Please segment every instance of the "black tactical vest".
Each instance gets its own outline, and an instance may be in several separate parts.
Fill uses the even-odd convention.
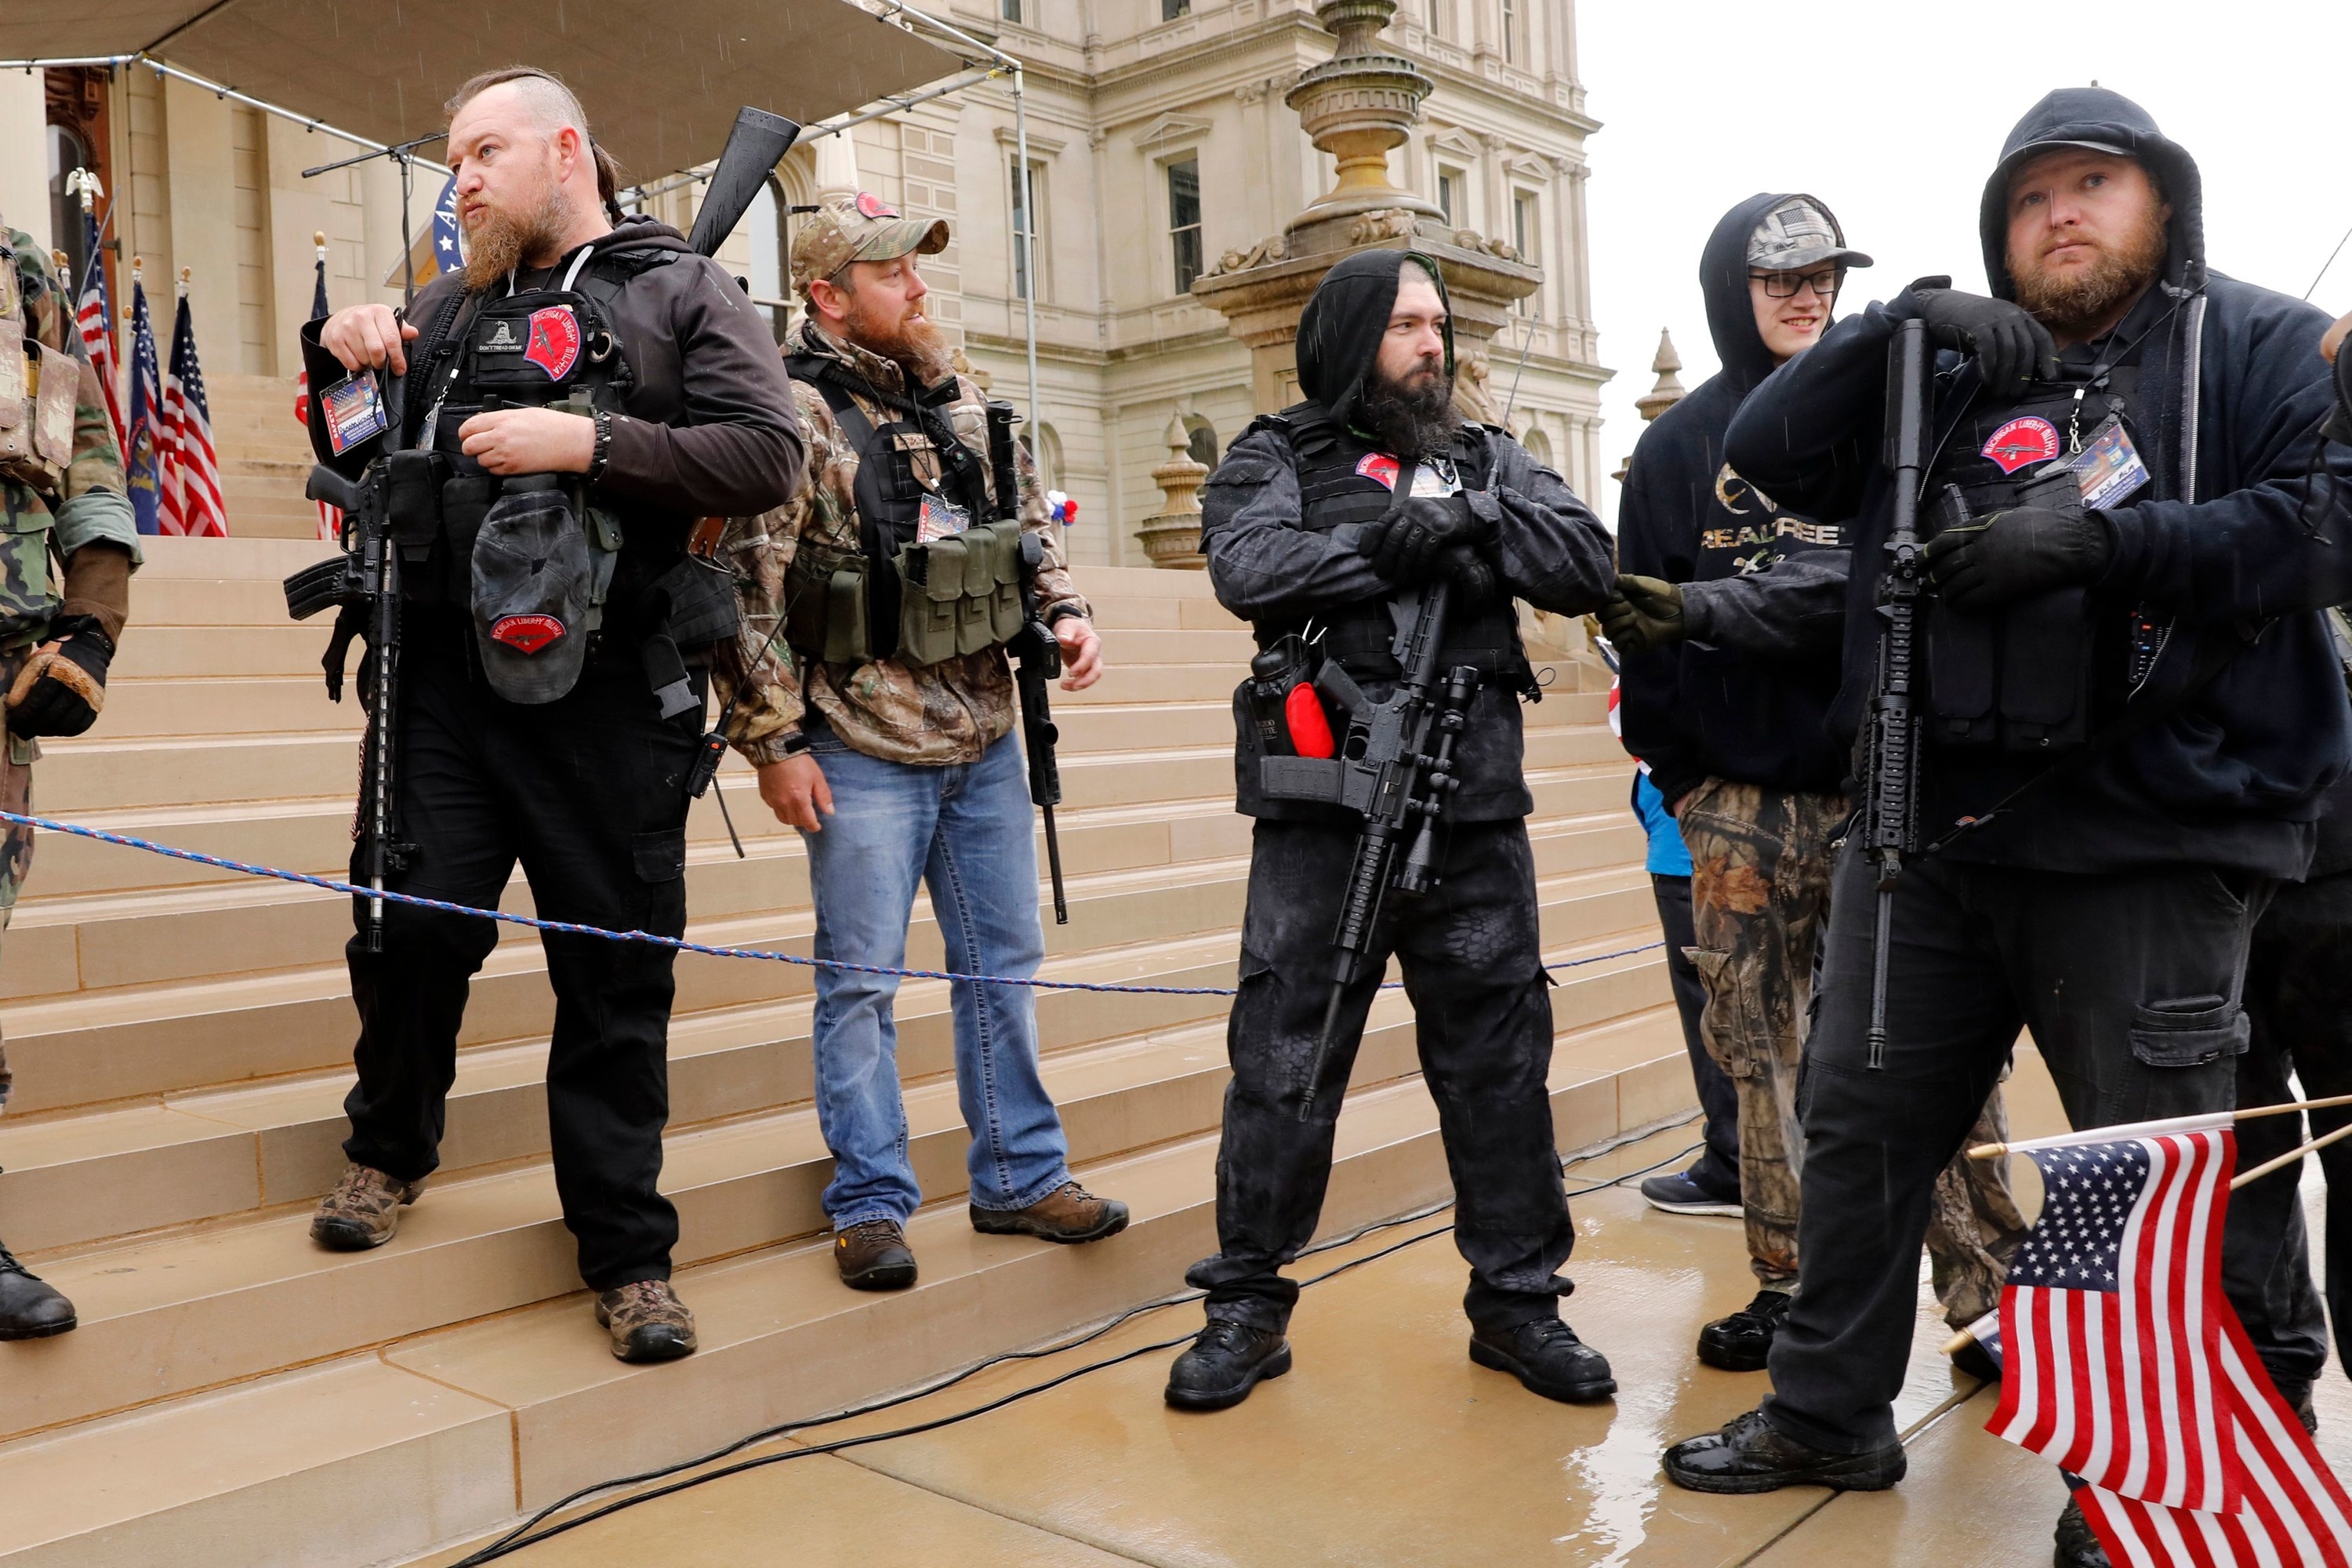
[[[1927,733],[1933,744],[2053,755],[2085,742],[2128,676],[2122,627],[2099,625],[2088,590],[2078,584],[2024,600],[1990,616],[1964,616],[1931,595],[1926,618]],[[2118,416],[2153,475],[2158,464],[2147,443],[2136,363],[2112,368],[2095,387],[2082,377],[2034,384],[2016,402],[1976,401],[1943,437],[1921,497],[1922,536],[2021,505],[2080,512],[2083,496],[2069,462],[2111,416]]]
[[[1302,503],[1300,528],[1326,534],[1347,525],[1370,523],[1386,514],[1392,503],[1396,462],[1328,418],[1318,405],[1307,401],[1255,421],[1243,435],[1270,427],[1282,434],[1294,450]],[[1448,624],[1439,668],[1469,664],[1487,679],[1528,693],[1536,686],[1518,637],[1516,613],[1508,600]],[[1387,599],[1372,598],[1313,616],[1323,653],[1360,678],[1394,679],[1402,673],[1390,651],[1396,629]],[[1465,492],[1490,486],[1495,460],[1486,428],[1465,424],[1456,433],[1449,457]],[[1304,620],[1257,621],[1253,627],[1261,649],[1307,627]]]

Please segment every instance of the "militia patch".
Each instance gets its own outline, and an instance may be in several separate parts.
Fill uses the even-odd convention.
[[[2054,458],[2059,454],[2059,437],[2054,426],[2047,419],[2030,416],[2015,418],[1999,427],[1981,449],[1981,455],[1992,460],[2007,475],[2029,465]]]
[[[870,193],[859,192],[856,199],[856,209],[863,216],[870,220],[899,217],[898,211]]]
[[[1371,479],[1392,491],[1400,470],[1399,459],[1387,455],[1374,452],[1366,454],[1357,464],[1355,471],[1359,476]]]
[[[541,614],[505,616],[492,625],[490,634],[493,639],[527,655],[535,654],[565,636],[566,629],[562,622],[553,616]]]
[[[525,359],[544,368],[551,380],[561,381],[577,363],[581,353],[582,333],[577,317],[569,306],[558,305],[533,310],[529,319],[530,343],[524,351]]]

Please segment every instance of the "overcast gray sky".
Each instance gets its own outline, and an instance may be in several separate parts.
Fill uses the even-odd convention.
[[[2221,5],[2148,0],[2106,8],[1883,0],[1861,6],[1718,0],[1580,0],[1577,21],[1590,110],[1604,126],[1590,142],[1593,290],[1603,362],[1617,373],[1604,392],[1603,452],[1611,468],[1633,447],[1659,329],[1671,327],[1692,388],[1717,368],[1696,279],[1700,247],[1725,209],[1759,190],[1810,191],[1833,208],[1852,245],[1875,257],[1876,268],[1852,274],[1840,313],[1896,292],[1913,277],[1948,271],[1961,288],[1985,288],[1975,220],[1979,194],[2009,128],[2049,89],[2096,80],[2139,101],[2201,166],[2209,258],[2218,270],[2300,297],[2352,221],[2352,4],[2243,0]],[[2352,247],[2346,247],[2311,298],[2333,315],[2352,307]],[[1616,484],[1595,500],[1613,520]]]

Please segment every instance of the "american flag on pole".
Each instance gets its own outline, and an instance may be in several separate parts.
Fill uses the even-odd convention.
[[[310,321],[320,321],[331,314],[327,292],[325,270],[327,253],[321,234],[317,248],[314,276],[314,296]],[[341,517],[341,510],[323,500],[314,501],[318,516],[318,539],[331,541],[340,539]],[[310,391],[306,370],[298,378],[297,419],[308,424]]]
[[[166,468],[161,523],[163,532],[194,536],[226,537],[226,512],[206,396],[194,336],[191,308],[184,284],[178,301],[173,343],[163,394]]]
[[[2001,1400],[1987,1429],[2083,1477],[2084,1512],[2116,1562],[2142,1568],[2267,1563],[2348,1567],[2344,1542],[2352,1536],[2352,1504],[2255,1361],[2220,1284],[2220,1252],[2235,1142],[2228,1112],[2013,1143],[2042,1169],[2046,1200],[2032,1236],[2012,1261],[2000,1316],[2006,1365]]]
[[[147,301],[135,265],[131,311],[131,407],[128,438],[124,449],[126,480],[139,533],[159,533],[163,471],[163,411],[160,365]]]
[[[108,294],[99,225],[93,211],[84,206],[85,248],[88,259],[77,305],[77,325],[89,363],[96,372],[120,448],[128,456],[127,426],[122,405],[112,316]]]

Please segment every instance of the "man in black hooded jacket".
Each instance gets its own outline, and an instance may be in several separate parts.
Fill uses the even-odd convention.
[[[1465,424],[1452,409],[1454,361],[1450,317],[1436,262],[1417,253],[1384,248],[1350,255],[1329,270],[1302,313],[1297,355],[1303,402],[1257,422],[1236,441],[1203,490],[1202,545],[1220,602],[1253,622],[1262,648],[1297,635],[1348,670],[1374,702],[1394,690],[1391,605],[1402,589],[1443,576],[1453,584],[1440,668],[1471,665],[1482,677],[1457,746],[1434,889],[1413,900],[1387,899],[1322,1076],[1307,1083],[1329,992],[1330,953],[1362,818],[1338,806],[1269,798],[1259,786],[1265,745],[1244,688],[1236,695],[1238,809],[1256,818],[1218,1170],[1219,1252],[1187,1273],[1207,1293],[1207,1326],[1172,1368],[1165,1398],[1181,1409],[1223,1409],[1291,1365],[1285,1332],[1298,1287],[1279,1272],[1312,1238],[1328,1179],[1339,1103],[1388,954],[1399,955],[1457,1197],[1456,1243],[1470,1267],[1471,1357],[1554,1399],[1601,1399],[1615,1390],[1607,1362],[1560,1321],[1557,1299],[1571,1288],[1557,1272],[1573,1244],[1546,1083],[1554,1031],[1542,956],[1517,702],[1534,685],[1517,636],[1513,595],[1560,614],[1591,611],[1605,598],[1612,573],[1606,531],[1563,482],[1498,427]]]
[[[1841,323],[1750,395],[1727,437],[1732,465],[1789,505],[1856,519],[1855,554],[1875,563],[1890,529],[1893,483],[1880,463],[1888,345],[1900,321],[1922,319],[1940,345],[1922,522],[1935,589],[1927,603],[1919,842],[1895,889],[1886,1047],[1870,1051],[1873,877],[1851,837],[1836,874],[1820,1014],[1807,1046],[1801,1290],[1769,1360],[1776,1392],[1759,1409],[1668,1451],[1666,1473],[1694,1489],[1748,1492],[1802,1483],[1866,1490],[1895,1485],[1906,1468],[1891,1415],[1913,1334],[1914,1270],[1934,1174],[1958,1148],[2023,1024],[2046,1058],[2073,1125],[2086,1128],[2230,1108],[2247,1029],[2241,994],[2252,928],[2276,882],[2305,874],[2323,795],[2352,758],[2352,717],[2318,608],[2345,597],[2352,536],[2339,507],[2312,504],[2313,437],[2329,403],[2317,310],[2205,268],[2197,165],[2137,105],[2105,89],[2052,92],[2013,129],[1984,191],[1980,226],[1993,299],[1927,279]],[[1879,627],[1871,571],[1851,582],[1837,730],[1853,733],[1874,687]],[[2060,1528],[2061,1562],[2101,1560],[2071,1502]]]
[[[1841,586],[1848,574],[1843,528],[1785,509],[1724,462],[1724,436],[1743,398],[1774,369],[1820,339],[1847,268],[1872,261],[1846,246],[1835,216],[1812,195],[1756,195],[1727,212],[1704,248],[1699,275],[1721,370],[1645,429],[1632,458],[1617,521],[1622,594],[1601,615],[1622,656],[1620,711],[1627,747],[1647,763],[1693,856],[1694,960],[1708,992],[1702,1037],[1738,1092],[1739,1201],[1758,1291],[1750,1305],[1700,1330],[1697,1358],[1727,1371],[1761,1371],[1797,1283],[1801,1141],[1794,1106],[1816,949],[1828,910],[1835,842],[1848,816],[1845,749],[1831,740],[1824,722],[1838,687],[1843,594],[1791,591],[1797,581]],[[1937,1182],[1927,1240],[1936,1290],[1953,1326],[1966,1326],[1997,1306],[2009,1257],[2024,1232],[2001,1165],[1956,1156]],[[2007,1141],[1998,1089],[1970,1135],[1971,1142]],[[1677,1174],[1643,1183],[1645,1198],[1687,1180]]]

